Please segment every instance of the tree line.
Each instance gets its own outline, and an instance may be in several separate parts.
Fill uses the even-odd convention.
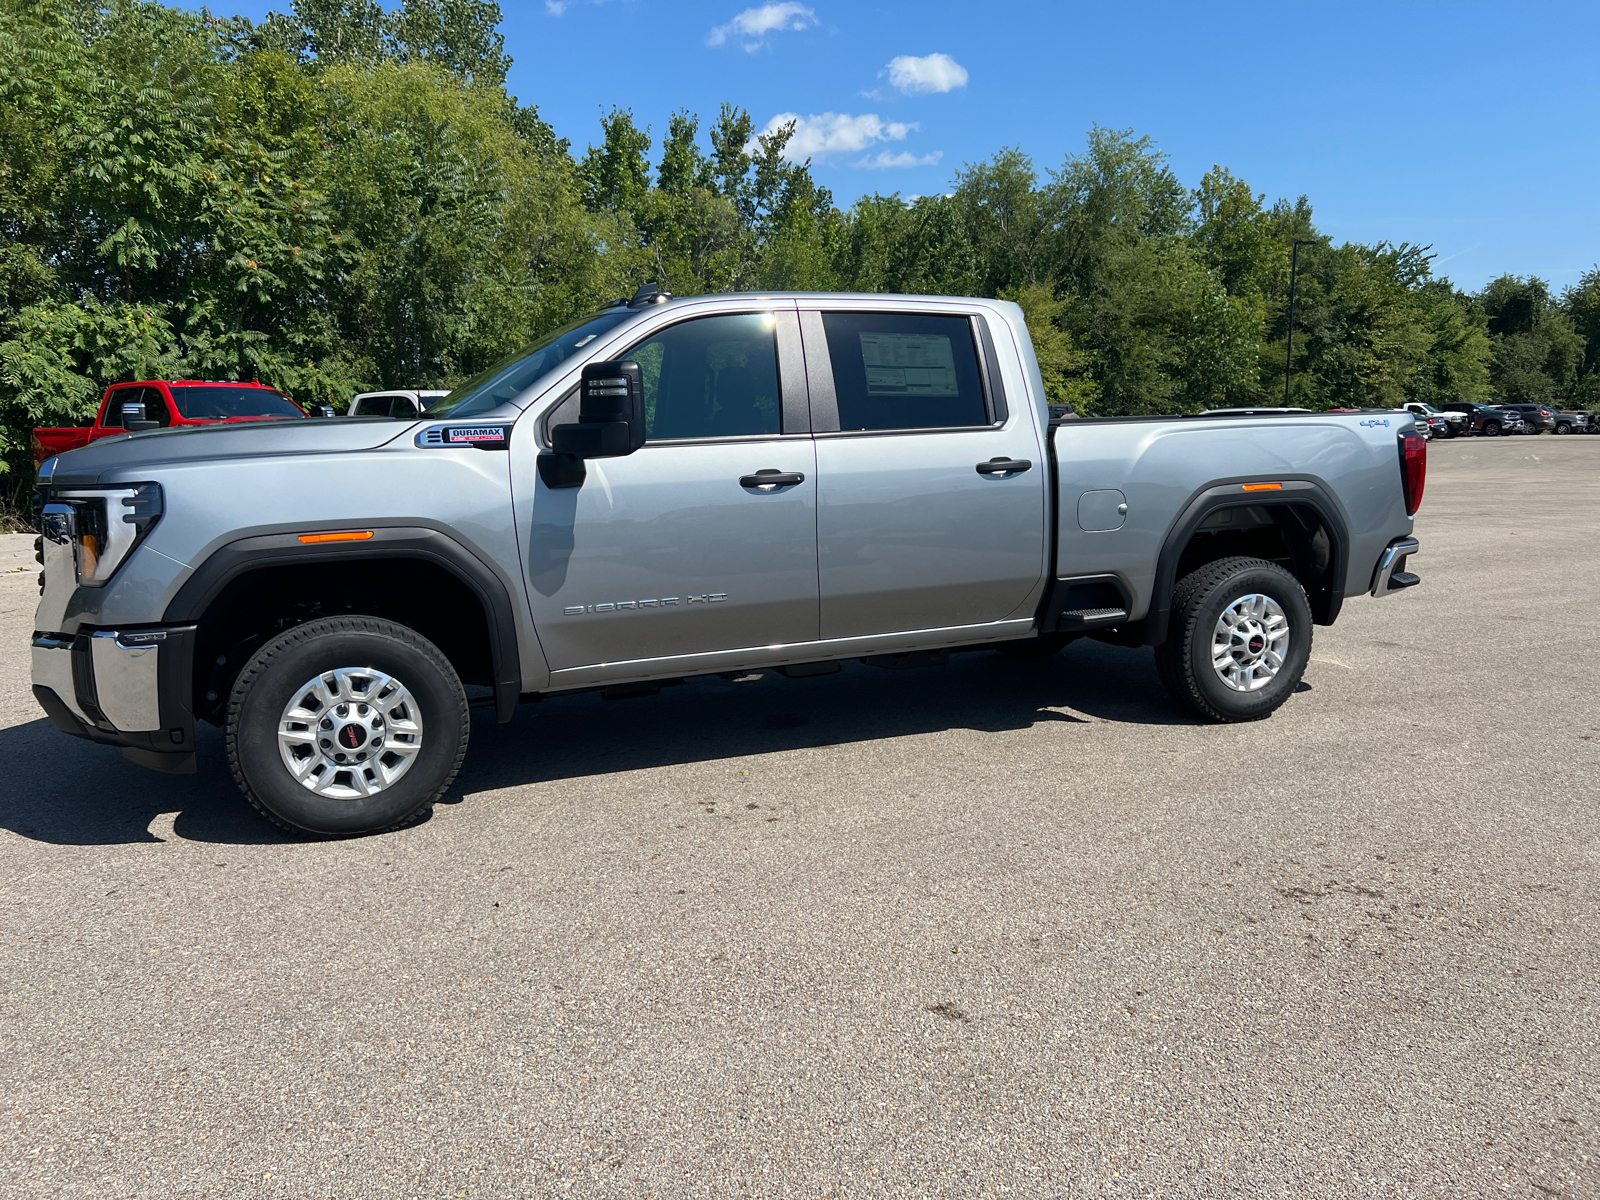
[[[508,91],[499,6],[480,0],[407,0],[391,12],[373,0],[302,0],[258,23],[139,0],[0,0],[0,443],[12,502],[30,485],[28,430],[86,419],[107,382],[132,378],[263,379],[305,403],[344,406],[357,390],[451,386],[544,332],[650,280],[679,295],[732,290],[846,290],[983,295],[1014,299],[1025,309],[1052,399],[1096,415],[1284,402],[1290,254],[1300,241],[1289,404],[1318,408],[1477,399],[1600,407],[1600,269],[1558,295],[1542,280],[1505,275],[1471,295],[1434,274],[1426,245],[1337,243],[1317,230],[1307,198],[1271,202],[1220,165],[1187,187],[1149,137],[1099,127],[1058,168],[1043,170],[1018,147],[961,168],[940,196],[869,195],[844,208],[785,152],[791,130],[758,134],[750,113],[727,103],[707,122],[680,110],[658,136],[620,108],[602,118],[594,143],[580,152]]]

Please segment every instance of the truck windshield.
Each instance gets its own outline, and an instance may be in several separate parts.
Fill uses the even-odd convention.
[[[305,418],[305,413],[275,390],[268,388],[221,385],[175,386],[170,389],[180,415],[188,419],[219,420],[247,417]]]
[[[573,323],[555,331],[540,341],[502,360],[427,407],[424,414],[429,417],[466,417],[487,412],[515,398],[599,336],[637,314],[634,310],[619,307]]]

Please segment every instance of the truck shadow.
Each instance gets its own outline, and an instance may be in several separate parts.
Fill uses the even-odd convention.
[[[475,725],[473,751],[448,801],[467,793],[576,777],[964,729],[997,732],[1051,723],[1088,724],[1093,720],[1150,725],[1192,725],[1200,723],[1166,697],[1158,681],[1150,653],[1081,640],[1056,657],[1039,662],[1014,662],[989,651],[955,655],[948,666],[888,671],[850,661],[838,675],[792,680],[763,671],[742,682],[703,677],[640,699],[606,702],[594,693],[560,698],[520,709],[515,721],[502,727],[486,719]]]
[[[948,666],[894,672],[849,662],[840,675],[790,680],[762,671],[746,682],[700,678],[650,697],[612,703],[588,693],[522,707],[511,724],[500,726],[485,712],[477,713],[468,763],[444,802],[459,802],[466,794],[561,779],[961,729],[1014,731],[1045,723],[1088,724],[1094,719],[1119,723],[1178,725],[1197,723],[1164,696],[1149,653],[1082,641],[1044,662],[1018,663],[987,652],[956,655]],[[10,783],[0,796],[0,826],[30,839],[65,845],[160,843],[149,827],[158,816],[173,813],[172,835],[189,841],[263,845],[297,840],[260,817],[239,795],[227,770],[220,731],[203,725],[197,735],[199,774],[181,777],[152,772],[125,761],[116,749],[65,737],[43,718],[0,731],[0,761],[51,765]]]

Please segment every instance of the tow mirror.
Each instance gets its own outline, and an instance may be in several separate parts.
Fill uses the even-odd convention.
[[[322,405],[316,407],[314,411],[316,416],[322,418],[334,418],[336,415],[334,408],[330,405]]]
[[[609,361],[588,364],[581,373],[579,422],[555,426],[551,432],[552,447],[556,453],[583,459],[626,456],[641,448],[645,439],[645,419],[641,368],[634,361]]]
[[[628,456],[645,444],[646,428],[641,367],[636,362],[629,360],[592,363],[583,368],[580,386],[579,422],[555,426],[550,433],[553,453],[539,455],[540,476],[550,488],[580,487],[586,474],[583,464],[585,459]]]
[[[128,432],[139,432],[160,428],[160,422],[147,418],[147,411],[145,403],[141,401],[131,401],[120,404],[123,429]]]

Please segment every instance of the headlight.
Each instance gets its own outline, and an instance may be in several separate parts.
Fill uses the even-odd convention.
[[[103,586],[163,514],[163,496],[157,483],[141,483],[102,488],[51,491],[42,513],[42,531],[47,542],[71,548],[77,583],[81,586]]]

